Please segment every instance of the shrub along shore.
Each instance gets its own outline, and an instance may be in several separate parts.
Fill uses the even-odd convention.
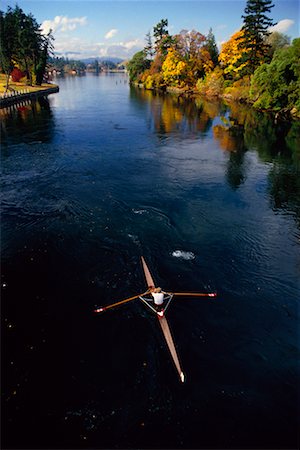
[[[283,118],[287,119],[300,120],[300,108],[292,105],[285,107],[275,107],[273,106],[260,104],[262,100],[258,95],[256,101],[251,94],[251,79],[245,80],[245,79],[240,83],[235,83],[229,87],[224,86],[224,84],[218,83],[217,88],[211,81],[203,80],[203,89],[194,88],[196,89],[190,89],[170,87],[166,87],[165,91],[169,93],[184,97],[197,97],[202,96],[212,100],[215,99],[223,99],[228,103],[235,102],[248,105],[259,111],[272,112]],[[139,84],[140,87],[145,87],[141,84]]]

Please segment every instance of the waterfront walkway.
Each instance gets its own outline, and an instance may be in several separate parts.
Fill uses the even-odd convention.
[[[39,96],[46,96],[52,93],[55,93],[59,91],[59,86],[52,86],[45,89],[41,89],[34,91],[30,91],[29,89],[17,90],[7,92],[0,94],[0,108],[5,108],[14,104],[17,104],[29,100],[37,98]]]

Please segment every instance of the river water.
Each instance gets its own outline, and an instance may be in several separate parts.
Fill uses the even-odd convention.
[[[6,448],[296,448],[299,345],[297,319],[299,301],[300,187],[299,123],[279,122],[273,117],[243,108],[199,99],[188,100],[129,87],[126,74],[96,75],[59,78],[60,93],[10,111],[2,111],[1,137],[2,203],[2,440]],[[93,309],[145,290],[140,255],[146,258],[157,285],[172,291],[218,291],[217,299],[180,297],[172,301],[167,316],[186,379],[185,385],[180,382],[156,319],[138,300],[101,315],[93,315]]]

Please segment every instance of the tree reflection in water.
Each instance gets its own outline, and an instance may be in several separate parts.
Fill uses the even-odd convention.
[[[228,159],[226,173],[227,182],[232,189],[237,190],[247,179],[247,165],[245,161],[245,154],[249,151],[256,151],[260,160],[271,164],[268,190],[272,207],[276,209],[288,210],[300,221],[300,178],[299,174],[300,164],[300,122],[279,121],[273,113],[259,112],[248,106],[235,103],[227,103],[216,100],[210,101],[201,97],[189,98],[175,95],[154,93],[153,91],[136,88],[132,88],[130,92],[131,98],[139,103],[149,107],[150,125],[162,140],[170,133],[175,134],[178,139],[185,136],[185,131],[194,134],[195,138],[212,131],[214,137],[218,142],[221,149],[228,153]]]
[[[207,133],[211,128],[213,123],[213,119],[220,114],[222,107],[221,102],[209,102],[199,98],[191,99],[176,95],[159,93],[148,90],[132,88],[130,92],[132,100],[136,100],[140,103],[148,106],[151,116],[151,125],[156,132],[161,136],[169,133],[173,133],[179,136],[185,137],[185,131],[197,135],[200,133]]]
[[[273,209],[288,211],[295,215],[298,225],[300,224],[300,179],[299,175],[300,163],[300,122],[277,121],[275,115],[256,111],[248,107],[235,104],[231,104],[228,116],[223,118],[223,125],[215,125],[214,130],[214,137],[219,140],[221,148],[230,152],[227,171],[227,179],[230,186],[236,189],[246,178],[244,159],[245,152],[256,150],[261,161],[272,163],[268,178],[270,199]]]
[[[8,109],[0,110],[1,124],[1,131],[2,145],[7,146],[24,142],[29,144],[38,142],[43,143],[51,142],[54,134],[55,122],[53,114],[48,99],[44,97],[40,97],[35,100],[30,101],[29,103],[17,105],[11,110]]]

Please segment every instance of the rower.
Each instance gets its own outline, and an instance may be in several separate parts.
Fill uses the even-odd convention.
[[[164,294],[161,289],[160,287],[156,287],[158,288],[153,288],[151,291],[151,295],[152,295],[154,300],[154,304],[158,306],[162,305],[164,301]]]

